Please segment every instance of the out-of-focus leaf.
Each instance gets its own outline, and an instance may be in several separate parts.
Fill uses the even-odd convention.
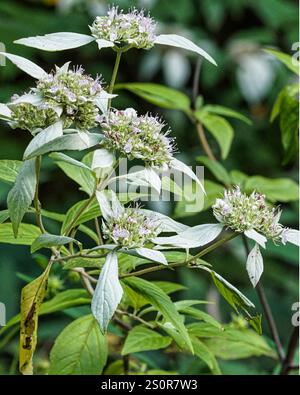
[[[277,50],[272,49],[268,48],[270,49],[264,49],[264,51],[274,56],[290,70],[294,73],[299,75],[299,64],[298,60],[294,57],[290,55]]]
[[[8,183],[14,183],[21,168],[23,163],[22,161],[14,160],[0,160],[0,181],[2,181]]]
[[[216,161],[217,160],[212,160],[205,156],[199,156],[198,155],[197,160],[210,170],[217,180],[226,185],[230,185],[231,182],[230,177],[227,171],[220,162]]]
[[[247,117],[240,113],[227,107],[222,106],[218,105],[206,105],[201,109],[210,113],[217,114],[223,116],[237,119],[251,126],[252,122],[248,117]]]
[[[198,120],[203,123],[206,128],[214,137],[217,141],[220,147],[221,151],[222,159],[226,159],[228,155],[231,145],[234,134],[233,129],[227,120],[220,116],[208,112],[201,109],[202,110],[195,111],[195,115]]]
[[[267,199],[273,202],[282,202],[297,201],[299,196],[299,188],[298,184],[294,181],[290,179],[284,178],[272,179],[260,176],[253,176],[249,177],[245,183],[244,188],[247,193],[252,193],[253,189],[266,195]]]
[[[155,105],[159,107],[171,109],[180,110],[187,112],[191,111],[190,110],[190,100],[187,96],[180,92],[176,90],[162,85],[151,83],[128,83],[124,84],[117,84],[115,89],[126,89],[140,97]]]

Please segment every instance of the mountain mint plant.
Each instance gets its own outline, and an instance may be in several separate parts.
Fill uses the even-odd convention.
[[[52,65],[50,74],[29,60],[9,53],[0,53],[22,70],[36,80],[36,85],[24,94],[16,93],[9,102],[0,104],[0,118],[14,129],[27,130],[33,135],[21,161],[4,161],[12,186],[7,199],[8,210],[1,213],[0,235],[5,235],[1,243],[30,244],[32,253],[45,249],[49,250],[48,262],[42,274],[23,288],[21,298],[19,366],[23,374],[33,374],[33,355],[38,344],[37,335],[39,314],[91,303],[91,314],[79,318],[65,328],[54,343],[50,356],[49,374],[74,374],[70,367],[77,366],[76,374],[101,374],[107,363],[107,351],[108,331],[112,336],[121,331],[122,355],[129,358],[129,370],[134,373],[136,368],[129,354],[169,347],[171,343],[180,350],[202,360],[212,374],[221,374],[215,353],[204,343],[208,332],[209,338],[227,341],[223,334],[231,333],[232,327],[218,322],[214,317],[193,306],[204,301],[185,300],[173,303],[168,294],[178,289],[173,283],[151,281],[142,278],[149,273],[181,267],[210,275],[216,287],[237,313],[243,313],[244,331],[259,339],[263,345],[261,354],[274,357],[274,351],[261,337],[261,316],[253,312],[254,304],[236,288],[212,269],[212,265],[201,258],[239,235],[256,243],[249,253],[246,265],[253,286],[258,286],[263,267],[259,245],[264,248],[268,238],[276,244],[290,242],[298,245],[298,231],[288,229],[279,223],[281,211],[271,206],[266,196],[256,191],[246,194],[239,185],[232,189],[228,184],[223,196],[217,195],[211,211],[217,221],[190,226],[180,223],[165,215],[148,209],[133,201],[144,196],[138,189],[133,198],[121,189],[112,192],[110,187],[113,181],[125,180],[126,187],[132,184],[153,188],[159,195],[165,187],[161,175],[166,170],[172,170],[188,176],[201,189],[196,192],[205,194],[203,183],[187,165],[176,158],[177,150],[173,133],[159,115],[139,114],[135,108],[114,108],[114,91],[121,55],[132,48],[149,50],[157,44],[169,45],[194,52],[214,64],[212,57],[190,40],[174,34],[157,34],[157,23],[148,15],[135,9],[127,13],[117,7],[111,7],[106,16],[98,16],[90,26],[91,35],[65,32],[20,39],[16,43],[48,51],[60,51],[80,47],[96,40],[99,49],[108,47],[117,53],[110,84],[106,87],[100,75],[93,78],[80,67],[70,68],[70,61],[60,67]],[[40,200],[39,187],[42,161],[47,155],[89,196],[71,207],[66,214],[49,213]],[[145,167],[141,171],[120,175],[115,175],[122,159],[142,162]],[[73,287],[61,291],[67,282],[58,280],[61,265],[75,283],[80,278],[85,290]],[[50,271],[55,271],[52,277],[58,285],[51,300],[45,299]],[[198,125],[204,114],[189,107],[185,112]],[[46,217],[61,224],[60,232],[50,233]],[[205,158],[206,164],[213,173],[217,167]],[[92,350],[88,364],[82,350]],[[13,318],[5,330],[15,325],[20,318]],[[33,219],[29,214],[35,214],[35,223],[27,223]],[[67,341],[69,336],[76,340],[73,344]],[[88,344],[80,344],[85,338]],[[171,93],[167,99],[172,102]],[[139,338],[138,347],[135,336]]]

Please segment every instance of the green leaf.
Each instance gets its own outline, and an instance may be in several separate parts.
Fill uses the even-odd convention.
[[[274,56],[290,70],[294,73],[299,75],[299,63],[295,57],[291,56],[290,55],[277,50],[271,49],[267,48],[269,49],[264,49],[264,51]]]
[[[156,350],[168,347],[171,344],[172,340],[170,337],[164,336],[156,332],[141,325],[138,325],[129,332],[122,350],[122,355],[125,355],[137,352],[152,350]]]
[[[224,190],[224,186],[209,180],[204,180],[204,186],[206,193],[204,197],[204,201],[200,200],[196,202],[196,187],[194,182],[188,184],[185,188],[185,193],[182,200],[177,202],[175,209],[174,216],[175,218],[179,218],[191,216],[195,215],[195,213],[207,210],[209,208],[214,204],[216,198],[222,196]],[[190,209],[191,205],[196,205],[194,206],[192,210]]]
[[[15,238],[18,234],[18,229],[24,215],[27,211],[31,204],[34,197],[36,185],[35,160],[31,159],[24,162],[20,170],[13,187],[10,191],[7,198],[7,203],[10,217],[13,227]]]
[[[0,224],[1,224],[7,220],[9,218],[9,214],[7,209],[5,210],[1,210],[0,213]]]
[[[170,109],[181,110],[186,112],[190,112],[190,99],[184,94],[176,90],[162,85],[151,83],[127,83],[125,84],[117,84],[115,89],[126,89],[149,102],[159,107]]]
[[[136,277],[130,277],[122,280],[123,283],[131,288],[136,292],[141,295],[161,313],[165,319],[167,321],[174,325],[176,329],[180,334],[187,347],[190,351],[194,351],[193,350],[189,336],[185,327],[181,316],[177,311],[175,306],[172,302],[169,296],[165,293],[156,285],[150,282],[140,278]]]
[[[46,292],[48,276],[52,265],[53,264],[49,263],[43,274],[27,285],[22,289],[21,298],[21,314],[20,335],[19,358],[19,363],[20,371],[24,374],[33,374],[32,358],[37,344],[37,334],[39,310],[44,298]]]
[[[234,132],[229,122],[220,116],[212,114],[202,110],[200,110],[195,112],[195,115],[198,120],[203,123],[206,128],[214,137],[217,141],[220,147],[222,159],[226,159],[228,155],[231,145],[232,140],[234,135]]]
[[[63,171],[66,175],[80,185],[82,190],[88,194],[88,195],[92,195],[95,185],[95,176],[93,172],[87,165],[72,158],[64,154],[55,152],[49,155],[55,162]]]
[[[218,105],[206,105],[201,109],[203,110],[213,114],[217,114],[223,116],[237,119],[249,125],[252,125],[252,121],[247,117],[240,113],[236,111],[226,107]]]
[[[220,375],[221,373],[220,369],[214,355],[210,349],[201,341],[198,338],[191,336],[191,339],[194,350],[194,354],[199,358],[204,361],[212,372],[213,374]]]
[[[245,296],[236,288],[221,276],[217,273],[211,270],[207,269],[206,270],[210,271],[213,281],[220,293],[225,299],[235,310],[236,311],[238,311],[238,307],[240,307],[244,309],[250,307],[255,307],[251,301]]]
[[[13,229],[11,223],[4,223],[0,225],[0,243],[4,243],[20,245],[31,245],[32,243],[41,233],[39,228],[33,225],[27,224],[20,224],[17,238],[14,237]]]
[[[211,325],[216,327],[220,329],[222,328],[222,325],[215,319],[212,316],[205,312],[195,308],[191,307],[187,307],[183,308],[180,308],[179,311],[184,314],[203,321],[208,323]]]
[[[203,338],[207,338],[222,336],[222,333],[224,329],[223,326],[219,328],[207,322],[193,322],[195,323],[188,324],[187,327],[190,334],[197,337]]]
[[[299,196],[299,187],[297,183],[291,179],[283,178],[272,179],[260,176],[252,176],[247,179],[244,185],[244,188],[247,193],[250,193],[254,190],[266,195],[267,199],[273,202],[282,202],[297,201]]]
[[[244,185],[247,180],[249,177],[249,176],[242,172],[238,170],[232,170],[230,173],[231,181],[233,185],[238,185],[242,188],[240,189],[244,189]]]
[[[12,160],[0,160],[0,181],[2,181],[8,183],[14,183],[21,168],[23,163],[22,161]]]
[[[230,177],[227,171],[220,162],[216,161],[217,160],[212,160],[205,156],[198,156],[196,159],[210,170],[217,180],[224,184],[230,185],[231,183]]]
[[[83,200],[78,202],[69,209],[66,214],[61,230],[61,234],[65,233],[69,226],[75,219],[78,215],[77,219],[73,226],[77,226],[81,224],[97,217],[101,215],[101,214],[98,202],[96,202],[96,198],[93,202],[91,202],[84,212],[85,213],[80,214],[82,208],[86,205],[87,201],[88,200]]]
[[[299,103],[298,98],[299,92],[297,86],[289,86],[285,89],[285,93],[281,100],[280,117],[280,121],[281,139],[284,150],[284,155],[283,164],[286,164],[297,159],[298,154],[299,142],[298,134],[299,124]]]
[[[31,253],[33,253],[42,248],[50,248],[54,246],[60,246],[73,242],[80,245],[82,244],[73,238],[64,236],[60,236],[48,234],[43,234],[34,240],[34,241],[31,247]]]
[[[91,314],[79,318],[66,327],[57,338],[51,351],[50,356],[50,367],[49,374],[54,375],[100,375],[106,363],[108,352],[106,338],[102,334],[96,321]]]
[[[263,337],[259,335],[250,329],[241,329],[239,330],[228,327],[218,337],[206,339],[204,341],[208,348],[218,357],[226,360],[241,359],[256,356],[266,356],[276,358],[276,354],[269,346]]]

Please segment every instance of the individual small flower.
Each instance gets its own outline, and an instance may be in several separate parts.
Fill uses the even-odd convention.
[[[145,215],[138,207],[133,208],[125,208],[121,214],[111,217],[103,223],[103,231],[104,237],[113,241],[114,243],[123,247],[132,248],[142,247],[146,244],[150,242],[152,238],[156,237],[160,231],[159,228],[160,222],[153,217]]]
[[[254,192],[249,196],[241,192],[239,187],[234,188],[236,189],[225,191],[223,199],[217,199],[214,205],[212,206],[214,215],[218,221],[235,231],[242,233],[246,231],[254,230],[265,236],[267,239],[271,239],[275,242],[281,241],[281,237],[284,227],[279,222],[281,212],[277,209],[269,206],[265,199],[265,196],[259,193]]]
[[[156,38],[155,32],[156,28],[156,24],[150,16],[145,16],[143,11],[139,11],[135,9],[126,14],[117,7],[111,7],[106,16],[97,16],[90,28],[93,37],[102,40],[106,40],[112,42],[117,46],[129,45],[136,48],[149,49],[154,45]]]
[[[112,110],[104,120],[100,124],[106,138],[102,144],[105,148],[119,152],[121,156],[125,156],[130,159],[140,159],[144,161],[146,165],[160,168],[165,166],[169,166],[173,157],[174,147],[174,139],[169,137],[170,129],[163,131],[166,125],[158,117],[154,117],[148,114],[139,117],[135,110],[129,108],[123,111]]]

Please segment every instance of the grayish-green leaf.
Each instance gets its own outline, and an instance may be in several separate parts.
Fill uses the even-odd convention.
[[[62,121],[59,121],[51,125],[37,134],[35,136],[31,141],[27,147],[24,153],[23,158],[25,159],[29,159],[35,156],[36,156],[36,152],[40,152],[39,151],[44,148],[42,147],[50,143],[54,140],[58,138],[63,135],[63,125]]]
[[[80,47],[89,43],[96,39],[90,35],[81,34],[77,33],[65,32],[56,32],[58,33],[53,33],[42,36],[38,36],[19,39],[13,42],[15,43],[47,51],[60,51]]]
[[[4,52],[0,52],[0,55],[6,57],[20,69],[29,75],[36,79],[41,79],[45,77],[47,77],[47,73],[40,67],[34,63],[27,59],[20,56]]]
[[[200,55],[214,65],[217,66],[216,62],[215,61],[208,53],[188,39],[179,35],[173,34],[162,34],[157,37],[154,44],[158,44],[171,46],[188,50],[196,53]]]
[[[56,246],[61,246],[70,243],[74,242],[77,244],[82,244],[73,238],[64,236],[60,236],[49,234],[43,234],[33,241],[31,248],[31,253],[35,252],[38,250],[42,248],[50,248]]]
[[[108,324],[121,300],[123,294],[123,290],[120,284],[118,277],[118,262],[116,253],[112,252],[107,255],[105,263],[101,271],[92,301],[92,312],[99,324],[102,332],[106,332]]]
[[[15,183],[13,187],[10,191],[7,198],[7,203],[10,217],[13,227],[15,238],[18,234],[18,229],[24,215],[27,211],[31,204],[35,193],[36,183],[35,160],[31,159],[25,161],[22,166],[16,179]]]
[[[263,272],[263,260],[259,247],[260,246],[256,243],[252,250],[250,252],[247,258],[246,267],[249,277],[250,280],[254,288],[257,284],[258,283]]]

